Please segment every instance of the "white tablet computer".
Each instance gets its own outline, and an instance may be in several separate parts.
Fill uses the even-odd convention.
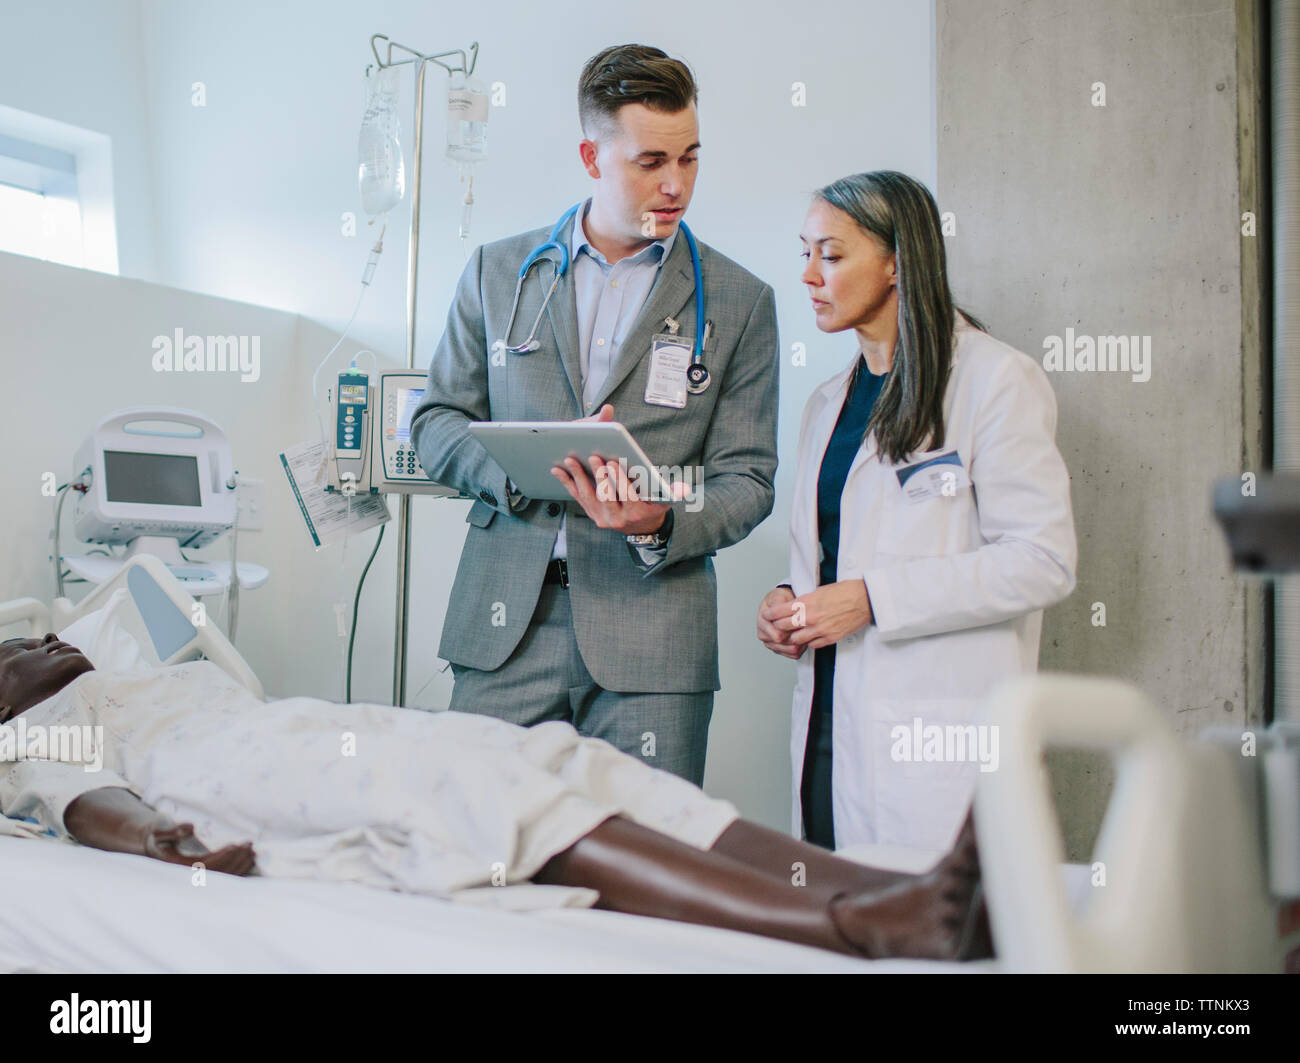
[[[623,461],[640,498],[657,502],[676,501],[671,489],[625,427],[619,422],[553,422],[473,422],[467,429],[502,466],[517,489],[526,497],[545,500],[570,500],[570,495],[550,470],[571,456],[580,460],[590,476],[589,455],[596,454],[608,461]]]

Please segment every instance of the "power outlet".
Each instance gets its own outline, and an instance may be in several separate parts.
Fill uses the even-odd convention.
[[[265,482],[259,479],[245,478],[241,477],[238,482],[238,507],[237,524],[240,531],[261,531],[264,527]]]

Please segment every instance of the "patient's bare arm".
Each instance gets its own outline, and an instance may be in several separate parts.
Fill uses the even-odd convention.
[[[195,837],[192,824],[177,823],[153,809],[128,790],[115,787],[106,787],[85,792],[69,804],[64,814],[64,825],[75,839],[85,845],[106,850],[147,856],[167,862],[188,865],[201,862],[207,869],[238,875],[248,874],[254,868],[255,854],[251,843],[230,845],[211,852]]]

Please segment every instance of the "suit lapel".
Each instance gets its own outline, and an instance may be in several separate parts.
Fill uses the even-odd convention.
[[[695,291],[689,251],[680,229],[667,259],[660,268],[660,275],[627,336],[604,384],[593,400],[592,409],[596,411],[649,352],[652,336],[662,330],[665,316],[677,316]],[[548,308],[548,314],[569,382],[581,409],[582,381],[577,329],[576,288],[572,281],[574,271],[571,264]],[[561,238],[568,247],[576,215]]]
[[[584,412],[581,408],[582,384],[576,308],[576,288],[573,281],[574,271],[571,263],[570,268],[561,279],[555,293],[547,307],[547,316],[552,328],[565,373],[571,388],[578,416],[582,416]],[[576,214],[560,239],[567,248],[576,222]],[[559,261],[553,250],[550,254],[552,261]],[[548,286],[550,279],[542,278]]]
[[[878,454],[878,443],[876,434],[873,430],[859,448],[846,474],[845,481],[846,485],[867,461]],[[861,355],[856,351],[853,365],[856,369],[857,362]],[[848,384],[846,380],[843,398],[847,396],[847,390]],[[851,369],[847,376],[851,378],[853,370]],[[842,398],[840,406],[844,405]]]
[[[849,383],[856,364],[856,352],[855,360],[845,369],[821,385],[819,389],[824,397],[824,402],[814,421],[809,424],[808,433],[810,444],[810,452],[815,459],[819,468],[847,395]]]
[[[850,381],[860,355],[855,351],[853,360],[847,368],[821,386],[825,402],[817,417],[809,426],[810,451],[816,463],[814,467],[819,469],[845,401]],[[878,448],[875,433],[871,432],[864,445],[857,450],[846,476],[845,484],[863,464],[877,453]]]

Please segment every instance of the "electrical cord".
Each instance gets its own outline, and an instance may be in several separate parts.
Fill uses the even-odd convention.
[[[353,651],[355,642],[359,604],[364,584],[371,566],[377,554],[386,529],[386,525],[381,525],[374,545],[358,582],[353,604],[353,613],[347,653],[347,664],[345,690],[345,701],[351,704],[352,671]]]
[[[239,491],[238,470],[234,470],[225,487],[235,493],[236,512],[231,532],[230,573],[224,597],[226,615],[227,637],[233,647],[236,639],[239,611],[240,582],[237,565],[237,546],[239,523],[239,505],[238,501]]]
[[[57,489],[57,498],[52,536],[52,558],[56,589],[56,598],[64,598],[64,576],[61,563],[60,527],[62,510],[69,484],[65,483]]]
[[[334,345],[319,363],[312,379],[313,402],[322,441],[326,442],[327,438],[320,412],[318,381],[321,371],[348,336],[359,311],[374,274],[379,258],[383,250],[383,238],[387,228],[385,223],[367,261],[356,302],[340,336]]]
[[[61,553],[61,519],[62,509],[69,489],[78,491],[85,494],[88,489],[85,478],[93,472],[88,465],[72,480],[60,486],[57,490],[58,497],[52,531],[52,559],[54,570],[56,589],[56,597],[64,597],[64,583],[66,575],[61,569],[62,558]],[[113,557],[112,552],[108,551],[105,556]]]

